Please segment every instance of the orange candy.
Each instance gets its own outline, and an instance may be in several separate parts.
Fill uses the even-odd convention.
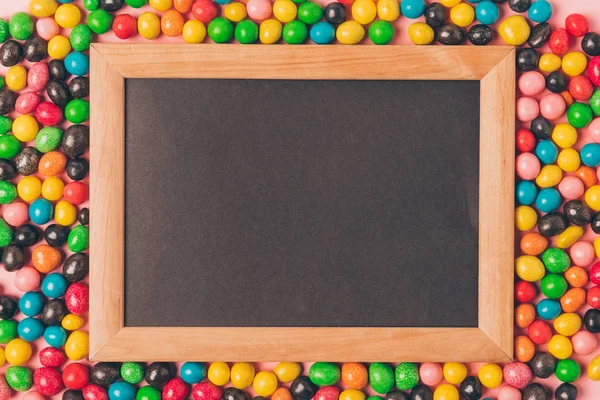
[[[349,389],[362,389],[367,385],[368,381],[368,373],[366,367],[361,363],[350,362],[352,363],[343,363],[341,370],[341,377],[342,381],[346,384]]]
[[[567,106],[571,106],[573,104],[574,100],[574,99],[570,92],[568,91],[563,91],[561,94],[561,95],[564,99]]]
[[[184,19],[181,13],[175,10],[169,10],[164,13],[161,19],[161,27],[162,31],[166,36],[173,37],[180,36],[182,33],[184,23]]]
[[[32,256],[31,256],[33,265],[39,272],[44,273],[48,273],[56,268],[61,262],[61,254],[59,250],[51,246],[42,244],[33,249]]]
[[[536,313],[535,309],[533,305],[528,303],[523,303],[518,306],[515,311],[515,324],[520,328],[525,328],[532,324],[535,319]]]
[[[49,177],[58,175],[64,172],[67,162],[67,158],[63,153],[56,151],[52,151],[43,155],[40,160],[38,167],[38,171],[44,176]]]
[[[586,292],[584,289],[575,287],[570,289],[561,297],[560,302],[563,312],[567,313],[571,312],[575,312],[585,304],[586,300]]]
[[[173,3],[174,9],[183,14],[188,13],[190,10],[194,1],[195,0],[174,0]]]
[[[293,400],[293,398],[290,392],[287,388],[283,387],[279,387],[273,394],[272,393],[271,400]]]
[[[520,247],[522,251],[526,254],[535,256],[540,254],[546,249],[548,244],[548,240],[544,237],[538,233],[530,232],[523,236],[520,242]]]
[[[518,336],[515,340],[515,352],[517,360],[521,362],[526,363],[532,359],[535,353],[535,346],[533,342],[526,336]]]
[[[580,288],[584,286],[588,283],[588,275],[585,269],[581,267],[577,266],[572,266],[566,271],[564,275],[569,285],[576,288]]]
[[[598,181],[596,173],[594,169],[587,166],[583,165],[576,170],[575,175],[583,182],[585,187],[589,188],[595,185]]]

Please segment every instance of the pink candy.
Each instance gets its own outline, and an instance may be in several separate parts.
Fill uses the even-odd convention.
[[[540,110],[541,115],[547,119],[552,120],[557,119],[562,116],[566,108],[566,104],[564,98],[560,94],[552,93],[547,95],[542,98],[539,104]]]
[[[586,241],[580,241],[572,245],[570,249],[570,256],[573,263],[578,266],[582,267],[586,267],[592,263],[594,259],[595,255],[593,245]]]
[[[583,194],[585,189],[584,185],[580,179],[574,176],[567,176],[562,179],[558,185],[558,189],[562,197],[567,200],[571,200],[580,198]]]
[[[18,113],[23,114],[29,114],[34,112],[40,102],[40,97],[37,93],[33,92],[27,92],[20,95],[17,99],[15,105],[15,109]]]
[[[592,120],[592,121],[588,127],[588,132],[592,140],[597,143],[600,143],[600,117]]]
[[[27,79],[27,85],[30,90],[35,92],[39,92],[45,88],[48,82],[49,78],[49,72],[47,64],[44,62],[38,62],[33,64],[30,68],[28,72]]]
[[[38,392],[33,391],[27,393],[23,396],[23,400],[45,400],[45,396]]]
[[[248,16],[252,19],[260,21],[267,19],[271,16],[272,8],[271,3],[267,0],[249,0],[246,5],[247,11]]]
[[[517,118],[521,121],[525,122],[529,122],[535,119],[539,114],[539,106],[538,102],[534,99],[530,97],[522,97],[517,100],[516,106],[516,110]]]
[[[519,89],[524,95],[529,96],[534,96],[540,93],[544,90],[545,86],[545,78],[540,72],[536,71],[529,71],[522,74],[518,81],[518,85]]]
[[[17,271],[13,279],[14,284],[17,289],[23,292],[27,292],[36,290],[40,284],[40,274],[35,268],[26,266]]]
[[[437,363],[422,363],[419,369],[420,379],[423,384],[430,386],[435,386],[440,383],[443,377],[443,373],[442,366]]]
[[[517,389],[511,386],[504,386],[499,390],[498,395],[498,400],[521,400],[522,398],[521,392]]]
[[[535,179],[538,175],[540,171],[540,163],[538,159],[534,154],[530,153],[523,153],[518,155],[516,161],[516,169],[517,175],[521,178],[525,180],[531,180]]]
[[[4,377],[5,376],[0,376],[0,400],[10,400],[11,396],[11,390],[9,386]]]
[[[95,384],[89,384],[83,388],[82,393],[85,400],[109,400],[108,394],[104,388]]]
[[[588,355],[592,353],[596,348],[598,344],[596,337],[591,333],[585,330],[581,330],[574,335],[571,340],[575,353],[583,355]]]
[[[532,379],[532,373],[530,368],[526,364],[519,362],[513,362],[504,366],[503,371],[504,380],[510,385],[518,389],[523,389],[529,384]]]
[[[58,34],[60,29],[54,18],[50,17],[46,17],[48,18],[43,18],[38,20],[36,24],[36,31],[39,36],[45,40],[48,41]]]
[[[28,210],[28,206],[25,204],[20,202],[16,202],[8,205],[4,208],[3,215],[4,220],[10,225],[14,227],[17,227],[26,223],[29,219]]]

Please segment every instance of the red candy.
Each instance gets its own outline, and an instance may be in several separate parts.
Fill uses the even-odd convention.
[[[315,394],[313,400],[337,400],[339,396],[340,391],[337,387],[333,386],[325,386],[318,389],[318,390]]]
[[[29,114],[34,112],[40,102],[40,98],[38,94],[33,92],[27,92],[20,95],[17,99],[15,105],[15,109],[18,113],[23,114]]]
[[[575,13],[570,15],[566,18],[565,25],[566,29],[570,35],[577,37],[581,37],[585,35],[589,30],[589,24],[587,20],[584,16],[580,14]]]
[[[524,281],[518,281],[515,286],[515,296],[516,300],[520,303],[528,303],[534,300],[537,296],[537,292],[535,287],[532,283]]]
[[[9,400],[11,397],[11,390],[9,386],[4,377],[5,376],[0,376],[0,400]]]
[[[28,72],[27,79],[27,85],[30,90],[35,92],[39,92],[44,89],[49,80],[49,72],[47,64],[43,62],[38,62],[33,64],[30,68]]]
[[[89,382],[89,372],[88,367],[83,364],[79,363],[72,363],[65,367],[62,373],[62,379],[64,384],[66,388],[76,390],[80,390],[84,388]]]
[[[108,400],[109,398],[107,394],[106,390],[99,386],[94,384],[89,384],[83,388],[82,393],[85,400]]]
[[[46,367],[42,367],[34,371],[33,378],[34,384],[36,388],[39,393],[45,396],[53,396],[59,393],[62,389],[62,381],[61,376],[58,371],[52,368]]]
[[[523,389],[529,384],[532,379],[532,373],[530,368],[525,364],[521,362],[513,362],[504,366],[503,371],[503,376],[505,381],[510,385],[518,389]]]
[[[600,56],[595,56],[589,61],[588,65],[587,74],[588,72],[588,77],[594,86],[599,87],[600,87]]]
[[[120,14],[115,17],[113,21],[112,28],[116,36],[120,39],[125,39],[129,38],[133,36],[137,33],[137,23],[136,19],[132,16],[128,14]]]
[[[588,78],[582,75],[580,75],[571,79],[569,86],[569,91],[572,96],[577,100],[581,101],[585,101],[589,100],[593,93],[594,88],[592,84]]]
[[[517,141],[517,147],[520,152],[529,152],[534,149],[536,145],[536,141],[535,137],[532,132],[526,129],[520,129],[517,133],[516,143]]]
[[[65,302],[68,309],[72,314],[80,315],[88,311],[89,305],[89,289],[83,284],[77,282],[70,285],[67,290],[65,294]]]
[[[549,39],[548,43],[551,51],[555,54],[559,55],[563,55],[567,53],[570,46],[571,38],[568,32],[565,29],[561,28],[553,31]]]
[[[210,382],[205,381],[195,384],[192,388],[192,396],[194,400],[220,400],[222,394],[221,389],[216,386]]]
[[[528,328],[528,335],[532,342],[539,345],[547,343],[550,339],[552,335],[551,329],[546,322],[539,320],[535,320]]]
[[[162,394],[162,400],[183,400],[187,397],[188,393],[188,388],[185,382],[180,378],[173,378],[167,383],[163,389]]]
[[[57,125],[63,121],[63,114],[61,110],[58,106],[53,103],[44,101],[39,104],[37,108],[35,113],[35,117],[40,124],[47,126],[53,126]]]
[[[56,348],[50,347],[42,349],[39,353],[39,359],[41,364],[46,367],[58,367],[63,364],[66,360],[66,355],[60,350]]]
[[[594,264],[590,269],[589,274],[589,280],[593,283],[597,285],[600,285],[600,261]]]
[[[207,0],[196,0],[192,6],[192,13],[194,18],[204,23],[208,23],[214,19],[217,15],[218,10],[216,5],[213,1]]]
[[[64,199],[71,203],[75,205],[79,205],[83,203],[88,200],[89,194],[89,190],[88,185],[78,181],[74,181],[69,183],[64,187],[63,194]]]
[[[591,288],[590,288],[587,293],[587,303],[593,308],[600,309],[600,286],[596,286]]]

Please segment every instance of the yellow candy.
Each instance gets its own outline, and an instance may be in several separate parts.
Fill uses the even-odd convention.
[[[432,42],[434,38],[434,31],[430,26],[423,22],[415,22],[410,25],[408,29],[408,35],[410,39],[414,44],[421,45],[426,45]]]
[[[441,385],[435,390],[434,395],[434,400],[459,400],[459,394],[457,389],[455,386],[446,383]]]
[[[561,66],[562,61],[560,57],[552,53],[546,53],[541,56],[539,62],[538,66],[541,71],[546,73],[550,73],[558,70]]]
[[[173,0],[149,0],[149,5],[155,10],[163,12],[169,10],[173,5]]]
[[[575,149],[570,148],[566,149],[563,149],[559,154],[557,159],[557,163],[560,168],[566,172],[575,172],[579,167],[581,163],[579,153]]]
[[[498,29],[498,32],[503,40],[508,45],[519,46],[525,43],[529,37],[530,33],[530,28],[525,18],[519,15],[513,15],[503,20]]]
[[[157,15],[151,12],[143,12],[138,19],[138,31],[143,38],[150,40],[154,39],[159,36],[161,28],[159,19]]]
[[[4,348],[1,348],[0,346],[0,367],[4,365],[6,361]]]
[[[55,201],[60,199],[63,194],[64,184],[60,178],[56,177],[49,177],[44,180],[42,184],[41,191],[41,195],[46,199],[50,201]]]
[[[346,44],[350,45],[359,43],[364,37],[365,33],[364,28],[357,21],[349,20],[351,21],[346,21],[340,25],[338,27],[336,31],[336,37],[338,41],[342,44]]]
[[[48,43],[48,55],[52,58],[61,60],[65,58],[71,51],[71,47],[69,39],[61,35],[55,35]]]
[[[276,0],[273,4],[273,15],[280,21],[284,23],[290,22],[296,18],[297,12],[297,8],[296,4],[289,0]]]
[[[459,384],[466,378],[467,374],[467,369],[465,365],[461,363],[452,362],[444,363],[443,369],[443,373],[444,379],[450,383],[455,384]]]
[[[31,202],[35,200],[40,197],[41,193],[41,188],[42,184],[38,178],[34,176],[26,176],[20,180],[17,184],[17,192],[19,196],[23,201],[27,202]]]
[[[254,390],[258,396],[266,397],[270,396],[274,393],[277,388],[278,384],[277,378],[273,372],[267,371],[262,371],[255,375],[252,386]]]
[[[15,338],[8,343],[5,348],[5,357],[9,364],[14,365],[21,365],[27,362],[31,356],[32,350],[30,344],[24,340],[19,338]]]
[[[373,0],[356,0],[352,5],[352,15],[355,21],[356,21],[363,25],[366,25],[370,23],[374,20],[377,13],[377,8]]]
[[[452,22],[461,27],[466,27],[470,25],[473,21],[475,17],[475,13],[473,7],[466,3],[461,3],[451,8],[450,14],[450,18]]]
[[[596,356],[595,356],[592,360],[588,366],[588,374],[589,378],[593,381],[600,381],[600,354]]]
[[[342,391],[339,396],[339,400],[365,400],[365,395],[362,391],[355,389],[349,389]]]
[[[16,65],[9,68],[6,74],[5,79],[5,83],[8,88],[14,91],[19,91],[25,88],[27,84],[27,70],[21,65]]]
[[[56,11],[58,7],[56,0],[30,0],[29,4],[29,8],[30,14],[38,18],[43,18],[52,16]]]
[[[224,17],[228,19],[233,22],[237,23],[243,20],[247,15],[246,9],[245,5],[239,2],[234,2],[227,4],[224,8],[223,13]]]
[[[81,13],[79,9],[75,5],[71,4],[61,4],[56,11],[54,16],[55,20],[60,27],[68,29],[72,28],[79,24],[81,20]]]
[[[57,203],[55,207],[54,216],[56,223],[62,226],[70,226],[76,221],[77,217],[77,210],[75,206],[67,201],[63,200]]]
[[[563,313],[557,317],[554,321],[554,327],[557,332],[561,335],[569,337],[573,335],[578,332],[581,327],[582,323],[581,317],[575,313]]]
[[[576,143],[578,136],[577,131],[572,125],[565,123],[558,123],[554,128],[552,132],[552,139],[559,147],[564,148],[570,148]]]
[[[65,353],[70,360],[77,361],[83,359],[87,357],[89,352],[89,338],[88,333],[78,330],[71,333],[67,339],[64,347]]]
[[[14,137],[20,141],[25,143],[34,140],[38,132],[38,124],[35,118],[30,115],[20,115],[13,121],[12,130]]]
[[[399,4],[397,0],[379,0],[377,3],[377,16],[382,20],[390,22],[394,21],[398,19],[400,15],[400,9]]]
[[[553,335],[548,344],[548,352],[558,359],[560,360],[569,358],[572,355],[573,349],[571,341],[567,337],[560,335]]]
[[[478,373],[479,379],[483,386],[492,389],[498,387],[502,383],[503,375],[502,369],[496,364],[489,363],[482,366]]]
[[[568,227],[561,233],[557,237],[556,244],[557,242],[557,247],[564,249],[570,247],[580,239],[583,235],[584,231],[582,227],[577,226],[573,225]],[[596,242],[594,242],[594,246],[596,246]]]
[[[539,174],[536,178],[536,184],[542,188],[546,188],[555,186],[559,183],[562,178],[562,171],[560,167],[556,165],[545,165],[541,170]]]
[[[448,8],[451,8],[457,5],[462,1],[460,0],[440,0],[440,3],[444,6]]]
[[[562,68],[564,72],[568,75],[572,77],[577,76],[583,73],[587,66],[587,58],[583,53],[579,52],[572,52],[565,55],[562,60]]]
[[[204,39],[206,35],[206,29],[203,23],[199,21],[190,19],[184,24],[182,34],[183,38],[186,43],[194,44],[201,43]]]
[[[272,44],[277,42],[281,38],[282,30],[282,24],[278,20],[274,19],[268,19],[261,22],[259,30],[259,38],[261,43],[266,44]]]
[[[255,373],[255,369],[253,365],[249,363],[243,362],[233,364],[231,371],[231,379],[232,385],[236,388],[240,389],[244,389],[250,386],[253,382],[254,377]]]
[[[207,376],[210,382],[217,386],[222,386],[228,383],[230,378],[230,369],[228,365],[224,362],[215,362],[210,365],[207,374]]]
[[[65,316],[61,322],[62,327],[66,330],[69,331],[74,331],[79,329],[83,327],[85,322],[83,318],[80,316],[73,314],[69,314]]]
[[[281,362],[275,367],[273,371],[277,377],[280,382],[284,383],[291,382],[299,376],[301,372],[301,367],[299,363],[291,362]]]
[[[540,280],[544,277],[545,273],[545,268],[541,260],[534,256],[529,255],[525,255],[517,258],[515,264],[515,268],[517,276],[521,279],[528,282],[535,282]]]
[[[600,211],[600,185],[594,185],[587,190],[585,194],[585,202],[592,210],[596,211]]]
[[[533,208],[529,206],[522,205],[517,207],[515,211],[515,224],[516,228],[520,231],[527,231],[531,229],[536,225],[537,221],[537,213]]]

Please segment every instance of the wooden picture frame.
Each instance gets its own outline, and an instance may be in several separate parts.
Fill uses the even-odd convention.
[[[90,275],[90,361],[184,361],[191,360],[214,361],[414,361],[503,362],[513,359],[514,223],[515,48],[505,46],[285,46],[254,45],[250,46],[215,45],[95,44],[91,46],[91,143],[90,206],[94,211],[91,216]],[[124,145],[125,123],[124,86],[126,78],[197,78],[387,80],[480,80],[479,302],[478,328],[402,328],[172,327],[124,327]]]

